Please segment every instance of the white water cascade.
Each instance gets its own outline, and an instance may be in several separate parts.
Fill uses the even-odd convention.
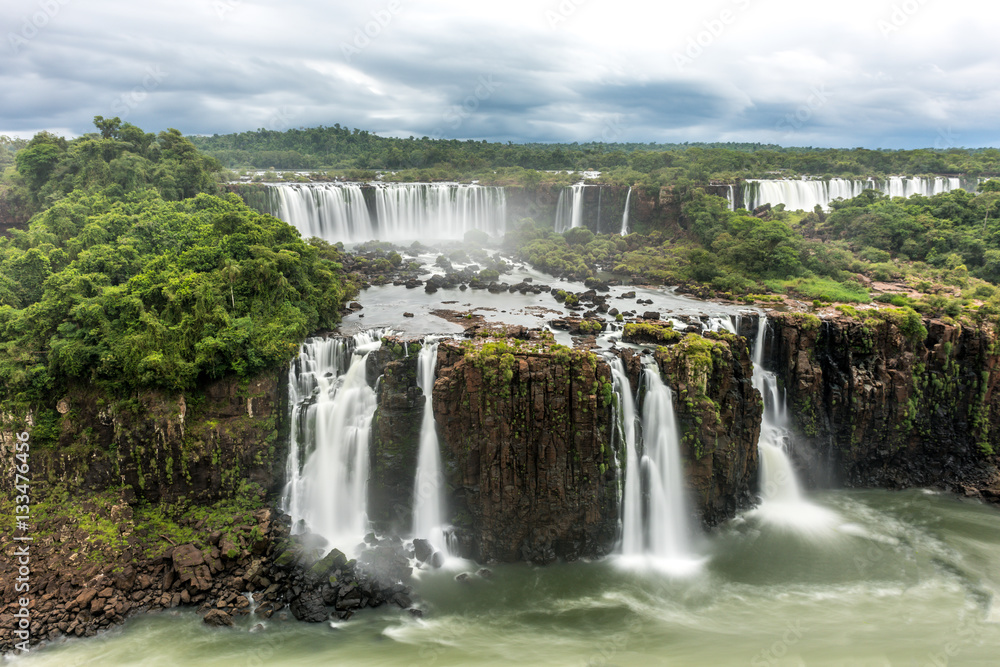
[[[268,187],[271,214],[297,228],[304,238],[316,237],[332,242],[342,241],[347,242],[374,240],[377,233],[360,185],[323,184],[282,184]]]
[[[625,451],[625,484],[622,495],[623,512],[622,517],[622,554],[630,557],[644,554],[645,535],[642,513],[642,492],[641,475],[632,473],[639,470],[638,446],[639,432],[639,424],[636,417],[636,404],[624,365],[620,358],[616,356],[609,359],[612,374],[613,388],[618,398],[618,428]]]
[[[582,226],[584,183],[578,183],[561,191],[557,204],[555,224],[555,232],[561,233],[573,228]],[[568,192],[570,196],[566,197]]]
[[[760,480],[761,504],[755,512],[766,521],[799,529],[804,532],[818,534],[828,529],[836,515],[830,511],[809,502],[803,497],[794,467],[787,451],[789,432],[787,405],[778,385],[776,374],[763,368],[764,349],[767,332],[767,317],[761,314],[758,324],[757,335],[753,350],[753,365],[752,384],[761,394],[764,406],[758,448],[760,459]]]
[[[765,204],[776,206],[784,203],[786,210],[797,210],[812,211],[818,205],[825,210],[829,210],[831,202],[837,199],[847,199],[859,196],[865,189],[873,189],[892,197],[909,197],[914,195],[933,196],[963,187],[960,179],[941,177],[897,177],[885,179],[841,179],[837,178],[826,180],[794,179],[750,179],[743,186],[742,207],[748,211]],[[736,209],[736,197],[730,185],[729,199],[731,208]]]
[[[439,445],[432,405],[432,397],[436,370],[438,343],[435,339],[427,337],[418,355],[417,381],[424,395],[424,412],[421,426],[417,468],[414,489],[413,512],[413,537],[427,539],[436,550],[448,553],[448,546],[444,531],[444,507],[442,493],[444,483]]]
[[[367,384],[366,363],[369,354],[380,347],[384,329],[356,334],[353,338],[309,339],[302,345],[298,359],[292,363],[289,374],[289,400],[291,407],[291,438],[287,469],[287,482],[282,500],[283,509],[290,514],[294,531],[301,533],[298,522],[303,521],[306,529],[324,538],[326,551],[337,548],[347,552],[355,548],[368,530],[367,509],[367,486],[369,462],[369,438],[371,423],[376,407],[376,392]]]
[[[643,379],[646,384],[641,423],[642,451],[640,455],[636,409],[624,367],[619,359],[611,359],[612,374],[621,409],[620,427],[626,449],[625,482],[623,497],[622,551],[625,562],[632,563],[640,560],[675,575],[690,574],[699,568],[702,560],[694,554],[683,466],[680,454],[680,434],[674,411],[672,391],[662,381],[658,367],[651,358],[644,357]]]
[[[268,186],[271,214],[295,226],[305,238],[316,236],[330,242],[354,243],[377,239],[384,241],[407,241],[421,239],[462,239],[466,232],[476,228],[493,236],[502,236],[506,230],[506,197],[504,188],[453,184],[387,184],[367,185],[331,183],[277,184]],[[366,191],[370,191],[372,203],[370,207],[364,196]]]
[[[630,187],[627,195],[624,212],[623,214],[620,235],[625,237],[629,232],[629,222],[630,200],[632,192],[632,187]]]

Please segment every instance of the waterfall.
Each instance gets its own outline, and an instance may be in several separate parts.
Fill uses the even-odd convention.
[[[649,551],[654,557],[677,561],[691,559],[691,532],[689,526],[683,464],[680,455],[680,435],[674,412],[672,390],[662,382],[659,369],[654,361],[644,358],[646,389],[646,395],[644,399],[642,428],[645,453],[642,459],[642,470],[648,476],[649,494]]]
[[[757,336],[753,350],[753,367],[752,384],[760,393],[764,404],[758,448],[760,459],[760,480],[761,504],[755,512],[767,521],[795,528],[801,532],[816,535],[826,534],[837,515],[804,499],[794,467],[787,451],[789,436],[789,422],[786,402],[780,391],[775,373],[763,369],[763,358],[767,327],[767,318],[762,313],[758,323]]]
[[[736,210],[735,189],[733,185],[727,185],[727,201],[729,202],[730,210]]]
[[[330,242],[356,243],[375,239],[386,241],[404,241],[420,239],[462,239],[466,231],[477,229],[494,236],[502,236],[506,230],[506,197],[504,188],[473,185],[443,184],[392,184],[363,186],[355,184],[321,183],[317,184],[277,184],[268,186],[270,213],[296,227],[305,238],[315,236]],[[373,204],[370,208],[364,196],[366,190],[370,192]]]
[[[761,394],[764,406],[758,448],[760,455],[760,484],[762,501],[766,503],[776,501],[792,503],[800,502],[802,498],[795,472],[787,453],[786,446],[788,437],[787,414],[784,401],[780,393],[775,373],[763,369],[764,346],[767,329],[767,317],[761,314],[758,325],[757,337],[753,352],[753,367],[752,384]]]
[[[417,381],[424,395],[424,412],[421,426],[418,459],[414,489],[413,512],[413,537],[427,539],[436,550],[447,553],[447,543],[444,532],[444,509],[441,491],[444,485],[440,452],[432,404],[432,397],[436,369],[438,346],[436,339],[427,337],[418,355]]]
[[[630,200],[632,192],[632,187],[630,186],[627,196],[625,207],[622,219],[622,223],[620,235],[625,237],[629,232],[629,214]]]
[[[614,357],[609,360],[613,382],[613,388],[618,398],[618,414],[616,419],[625,450],[625,485],[623,490],[622,553],[627,556],[641,555],[644,551],[644,527],[642,519],[642,488],[638,454],[638,423],[636,417],[636,406],[627,374],[620,358]]]
[[[662,381],[658,367],[651,357],[643,357],[643,379],[646,384],[641,420],[642,452],[639,441],[639,423],[626,372],[620,359],[610,359],[614,389],[619,399],[620,417],[618,424],[624,443],[626,455],[622,529],[622,554],[629,563],[641,558],[656,566],[674,574],[689,574],[700,566],[701,560],[695,557],[692,545],[693,532],[690,523],[683,464],[680,454],[680,434],[674,410],[672,391]]]
[[[360,185],[318,184],[283,184],[268,186],[270,213],[297,228],[303,238],[317,237],[332,242],[342,241],[349,242],[374,239],[377,233]]]
[[[555,224],[555,231],[561,233],[573,228],[582,226],[583,201],[584,183],[577,183],[561,191],[557,206]],[[570,196],[566,197],[568,191]]]
[[[500,187],[469,186],[459,185],[422,184],[418,185],[398,185],[375,188],[375,207],[381,240],[406,240],[430,238],[462,239],[466,231],[477,229],[493,236],[502,236],[506,230],[506,203],[505,190]]]
[[[369,354],[380,347],[384,329],[356,334],[353,338],[308,339],[301,347],[299,357],[291,365],[289,373],[289,402],[291,406],[291,437],[287,468],[287,481],[281,505],[291,516],[294,530],[299,531],[299,520],[310,531],[326,539],[325,551],[336,547],[346,552],[355,548],[368,529],[366,492],[368,475],[370,426],[376,407],[375,391],[367,384],[366,364]]]
[[[750,179],[743,185],[743,207],[750,211],[759,206],[766,204],[774,206],[784,204],[787,210],[813,211],[817,205],[828,211],[833,200],[857,197],[866,189],[874,189],[888,196],[909,198],[914,195],[931,196],[961,188],[962,184],[959,178],[931,177],[904,177],[894,176],[887,179],[843,179],[837,178],[826,180],[794,179]],[[729,197],[731,210],[736,208],[735,194]],[[975,189],[971,183],[971,190]]]
[[[704,325],[706,330],[714,332],[723,332],[735,334],[738,333],[731,317],[719,316],[711,317],[703,318]]]

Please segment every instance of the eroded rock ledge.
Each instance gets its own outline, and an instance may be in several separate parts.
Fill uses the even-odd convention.
[[[773,342],[767,351],[768,362],[785,382],[793,420],[799,432],[794,451],[807,474],[825,470],[830,477],[812,478],[812,483],[893,489],[917,486],[937,487],[1000,503],[1000,476],[997,453],[1000,449],[1000,344],[996,331],[932,319],[909,321],[891,310],[875,314],[868,312],[826,320],[799,314],[772,313]]]

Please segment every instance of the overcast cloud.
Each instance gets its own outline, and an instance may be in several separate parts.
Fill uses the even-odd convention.
[[[1000,21],[994,4],[976,1],[876,0],[812,3],[801,0],[724,0],[680,3],[625,0],[506,0],[502,3],[430,0],[379,0],[367,3],[308,0],[147,0],[139,4],[107,0],[5,0],[0,8],[0,134],[30,136],[41,128],[72,136],[92,130],[93,115],[118,116],[151,132],[174,127],[189,135],[340,124],[388,135],[512,141],[754,141],[796,145],[899,148],[998,145],[1000,58],[995,36]]]

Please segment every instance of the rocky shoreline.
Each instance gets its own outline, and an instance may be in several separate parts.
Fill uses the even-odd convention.
[[[123,551],[104,548],[86,552],[87,534],[66,524],[38,526],[36,533],[45,535],[31,544],[30,591],[15,593],[17,562],[8,552],[0,564],[0,599],[8,602],[0,608],[0,654],[15,651],[18,598],[29,596],[31,647],[73,637],[91,637],[135,615],[182,607],[197,609],[207,625],[233,627],[235,618],[251,616],[260,621],[276,616],[318,623],[332,619],[346,620],[365,607],[396,606],[402,613],[421,614],[413,605],[408,554],[399,540],[380,540],[371,535],[358,560],[350,560],[336,548],[320,560],[314,535],[289,536],[289,517],[269,508],[256,511],[231,532],[212,531],[200,542],[171,545],[153,558],[141,555],[150,545],[140,542]],[[131,520],[127,505],[116,505],[106,509],[128,530]]]

